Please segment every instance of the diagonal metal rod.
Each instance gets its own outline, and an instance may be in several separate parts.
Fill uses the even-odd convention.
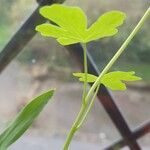
[[[0,72],[13,60],[24,47],[34,36],[36,34],[35,29],[34,31],[36,25],[45,22],[45,19],[40,16],[38,12],[38,9],[43,5],[50,4],[62,1],[60,0],[41,0],[38,7],[33,13],[27,20],[24,24],[12,38],[8,43],[0,54]],[[140,148],[138,144],[137,143],[135,138],[133,138],[132,133],[129,128],[125,120],[110,94],[106,88],[102,85],[98,94],[99,101],[101,102],[105,109],[108,114],[119,131],[122,136],[124,141],[125,141],[125,144],[129,146],[131,150],[140,150]],[[75,45],[67,46],[67,50],[68,48],[70,53],[74,58],[75,56],[78,63],[79,63],[81,68],[83,67],[83,52],[82,48],[79,43]],[[89,53],[88,54],[89,73],[92,73],[98,76],[99,72]]]
[[[39,9],[41,6],[60,2],[60,3],[64,1],[65,0],[38,0],[39,4],[39,5],[31,15],[25,22],[18,31],[11,39],[4,48],[1,52],[0,55],[0,73],[4,70],[9,63],[15,58],[26,45],[34,36],[36,33],[35,29],[36,25],[40,24],[44,22],[45,22],[45,18],[42,17],[39,13]]]
[[[147,122],[138,127],[133,131],[132,132],[132,136],[135,140],[145,135],[146,133],[147,135],[150,131],[150,121]],[[115,150],[117,148],[121,148],[127,145],[126,141],[123,139],[121,140],[120,140],[114,143],[108,147],[103,150]]]
[[[140,148],[138,144],[134,138],[132,138],[132,133],[123,116],[117,106],[115,102],[110,94],[106,88],[102,85],[97,95],[98,99],[104,107],[106,111],[109,115],[114,124],[120,133],[122,137],[123,137],[127,144],[130,148],[132,150],[140,150]],[[81,46],[82,45],[76,44],[75,45],[67,46],[67,48],[71,54],[72,56],[76,58],[78,63],[82,70],[83,68],[83,50]],[[89,73],[97,75],[100,73],[96,66],[96,65],[91,56],[89,52],[87,52],[88,64],[88,69]]]

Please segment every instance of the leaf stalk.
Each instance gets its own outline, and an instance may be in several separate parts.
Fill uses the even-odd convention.
[[[87,60],[84,59],[84,64],[86,79],[85,83],[84,81],[84,90],[83,101],[81,101],[85,103],[85,105],[82,105],[79,113],[68,135],[65,143],[64,146],[63,150],[68,150],[70,144],[75,133],[82,125],[88,114],[91,109],[94,102],[95,96],[96,98],[96,93],[98,92],[98,87],[99,89],[101,79],[110,69],[120,56],[124,51],[131,41],[141,28],[146,20],[147,20],[150,15],[150,7],[149,7],[139,22],[131,33],[119,49],[106,66],[101,73],[90,89],[88,93],[86,94],[85,90],[87,86],[87,82],[86,84],[87,78],[87,69],[86,71],[87,65]],[[85,54],[84,52],[84,57],[85,59],[86,53],[86,44],[82,44]],[[89,103],[93,93],[94,93],[94,95],[91,101],[91,103]],[[97,88],[96,92],[95,90],[96,88]],[[93,92],[95,91],[95,93]]]

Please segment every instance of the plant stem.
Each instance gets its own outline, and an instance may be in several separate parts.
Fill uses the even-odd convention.
[[[137,25],[126,40],[125,41],[117,52],[106,66],[101,73],[97,79],[92,86],[84,99],[85,105],[82,105],[79,113],[70,131],[68,135],[65,143],[64,146],[63,150],[68,150],[68,148],[75,133],[80,127],[83,123],[83,122],[87,116],[87,115],[91,108],[93,104],[94,100],[92,98],[92,100],[88,108],[88,103],[92,95],[93,94],[95,89],[100,85],[100,81],[104,74],[106,74],[112,66],[123,52],[130,42],[140,29],[146,20],[150,15],[150,6],[148,9]],[[84,44],[84,48],[86,47]],[[96,91],[95,93],[98,91],[96,89]],[[94,93],[94,97],[93,97],[94,99],[95,95]]]
[[[77,129],[78,123],[79,125],[80,120],[82,117],[84,113],[86,108],[85,105],[82,105],[79,113],[78,114],[78,115],[73,125],[72,126],[70,131],[67,137],[66,141],[64,145],[63,150],[68,150],[68,148],[76,131]]]
[[[85,105],[85,99],[87,92],[87,75],[88,71],[87,62],[87,50],[86,43],[82,43],[81,46],[82,44],[83,51],[84,65],[84,69],[85,79],[83,87],[83,91],[82,100],[82,105]]]
[[[72,126],[72,127],[68,135],[65,143],[64,146],[63,150],[68,150],[68,148],[76,131],[81,127],[83,123],[87,116],[87,115],[91,109],[94,103],[94,100],[97,94],[98,90],[100,86],[99,84],[98,86],[90,103],[88,107],[88,105],[86,102],[85,105],[82,105],[79,113],[78,114],[78,115],[73,125]]]
[[[80,44],[82,45],[83,49],[83,53],[84,65],[84,69],[85,79],[83,87],[82,103],[82,105],[79,113],[69,133],[67,137],[66,142],[64,145],[64,149],[63,147],[64,150],[68,150],[69,145],[77,129],[79,123],[82,118],[82,115],[83,117],[85,110],[86,112],[87,104],[85,104],[85,99],[87,92],[87,74],[88,70],[87,65],[87,48],[85,43]]]
[[[92,94],[95,89],[100,83],[100,81],[103,76],[104,75],[106,74],[116,61],[126,48],[129,44],[133,38],[137,33],[143,25],[144,23],[150,15],[150,7],[149,7],[142,18],[141,19],[134,29],[122,45],[117,52],[109,62],[103,70],[99,76],[90,89],[85,99],[85,100],[87,104]]]
[[[98,87],[97,87],[92,99],[83,117],[82,116],[82,121],[81,119],[80,123],[77,128],[80,129],[82,126],[87,117],[87,116],[91,109],[93,105],[97,94],[100,86],[100,85],[99,83]]]

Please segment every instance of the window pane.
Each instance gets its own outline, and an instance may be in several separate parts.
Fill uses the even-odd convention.
[[[8,1],[4,0],[0,0],[0,52],[2,49],[9,40],[20,27],[24,22],[30,15],[37,6],[36,0],[31,1],[29,0],[10,0]]]
[[[139,139],[138,141],[143,150],[148,150],[150,147],[150,133],[146,135]]]
[[[66,49],[58,45],[55,40],[47,39],[37,35],[8,67],[2,74],[0,81],[6,86],[0,87],[1,94],[0,95],[1,102],[0,109],[3,113],[0,113],[0,117],[4,125],[15,115],[28,100],[44,90],[51,88],[57,88],[55,95],[54,100],[49,104],[45,110],[37,120],[32,127],[20,142],[26,142],[28,135],[29,137],[29,146],[31,142],[30,138],[39,141],[43,136],[43,140],[47,137],[51,140],[55,140],[57,144],[60,138],[60,147],[64,140],[79,110],[81,102],[82,90],[82,84],[72,77],[72,72],[80,71],[76,64],[78,63],[71,57]],[[92,111],[89,116],[87,121],[84,126],[76,135],[74,139],[78,146],[83,144],[83,147],[87,145],[83,143],[90,143],[89,147],[93,146],[98,147],[105,147],[120,138],[120,136],[113,124],[101,105],[97,100]],[[39,142],[34,142],[37,144],[38,146]],[[73,149],[76,144],[73,144]]]
[[[128,47],[115,64],[112,68],[112,70],[117,71],[135,71],[137,75],[143,78],[143,80],[138,82],[128,82],[127,85],[128,89],[124,92],[116,92],[112,91],[112,95],[113,94],[118,106],[129,123],[130,127],[134,128],[143,122],[148,120],[150,117],[149,107],[150,103],[149,99],[150,95],[149,91],[150,87],[150,50],[149,52],[150,47],[149,40],[150,34],[149,25],[149,21],[147,21],[139,33],[135,37]],[[128,36],[142,16],[147,8],[148,1],[136,1],[133,5],[133,1],[118,1],[116,0],[110,5],[111,2],[105,2],[105,4],[98,7],[104,7],[99,10],[104,12],[110,9],[117,9],[121,10],[125,12],[127,16],[126,23],[121,27],[119,29],[120,32],[115,36],[111,38],[102,39],[96,42],[89,44],[89,49],[96,63],[100,70],[104,67],[119,48],[123,42]],[[95,13],[98,14],[97,9]],[[91,9],[90,13],[92,13],[92,9]],[[91,6],[92,7],[92,3]]]
[[[82,85],[72,78],[72,72],[79,70],[76,64],[65,49],[60,46],[53,40],[46,39],[38,35],[32,40],[29,44],[1,75],[0,82],[1,83],[0,90],[0,124],[2,129],[6,126],[9,120],[13,118],[27,101],[42,91],[50,88],[57,87],[57,92],[53,100],[22,139],[18,143],[14,145],[14,150],[20,146],[26,149],[38,147],[41,149],[49,149],[49,145],[53,144],[54,148],[59,149],[63,142],[80,106],[80,102]],[[148,23],[143,27],[143,31],[138,34],[134,41],[113,69],[116,70],[120,69],[123,70],[134,69],[144,80],[144,93],[143,89],[140,91],[142,85],[132,84],[128,86],[129,90],[123,93],[118,92],[114,92],[114,96],[118,105],[132,128],[150,117],[148,110],[149,103],[148,99],[149,95],[145,87],[145,80],[148,84],[150,75],[148,69],[150,66],[148,48],[149,50],[148,38],[149,36]],[[99,15],[99,14],[112,9],[118,9],[127,13],[127,21],[125,25],[120,28],[120,33],[112,39],[104,39],[100,41],[91,43],[89,48],[99,68],[105,65],[124,40],[129,34],[148,6],[148,1],[133,0],[132,2],[129,0],[115,0],[111,2],[98,0],[88,1],[85,6],[85,2],[77,0],[75,0],[65,2],[70,4],[80,6],[87,12],[90,25]],[[72,149],[87,149],[98,150],[107,146],[120,139],[120,136],[113,124],[101,105],[97,100],[93,109],[89,116],[85,125],[77,134],[72,145]],[[2,11],[0,18],[1,25],[0,30],[0,49],[2,49],[9,39],[37,6],[36,1],[20,0],[8,2],[0,0]],[[143,38],[141,41],[141,35]],[[80,146],[78,148],[74,146]]]
[[[127,147],[124,147],[120,150],[130,150],[129,147],[125,146]]]

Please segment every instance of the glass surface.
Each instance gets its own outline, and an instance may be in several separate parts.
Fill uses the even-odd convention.
[[[136,36],[133,40],[133,41],[128,47],[124,53],[119,59],[117,63],[113,66],[112,70],[131,71],[135,71],[136,75],[142,77],[142,80],[137,82],[127,82],[127,90],[123,92],[112,92],[117,103],[119,107],[126,119],[129,124],[129,126],[133,129],[135,128],[144,122],[146,122],[150,117],[150,113],[149,109],[150,101],[149,102],[150,94],[150,67],[149,50],[150,46],[148,41],[150,37],[150,31],[146,29],[149,23],[150,22],[146,22],[142,29]],[[140,16],[144,13],[140,13],[142,14],[138,16]]]
[[[150,104],[149,99],[150,95],[149,91],[145,90],[145,91],[137,89],[133,89],[128,86],[128,90],[127,90],[124,92],[113,92],[113,95],[117,104],[119,108],[123,114],[126,120],[131,128],[134,129],[141,124],[146,121],[149,120],[150,116],[149,106]]]
[[[130,150],[129,147],[126,146],[121,149],[122,150]]]
[[[142,149],[142,150],[146,150],[150,149],[150,133],[149,133],[145,135],[138,140],[138,142],[140,145]]]
[[[37,6],[36,0],[31,0],[33,1],[27,0],[0,0],[0,52],[5,45],[11,38],[24,22],[31,14]]]
[[[1,76],[0,81],[4,86],[0,86],[0,108],[1,112],[0,115],[0,119],[3,124],[3,126],[24,106],[27,101],[43,91],[52,88],[57,88],[54,98],[48,105],[39,118],[35,122],[30,130],[26,134],[23,138],[23,143],[27,140],[26,137],[32,138],[36,141],[41,140],[38,138],[45,138],[57,140],[61,139],[62,143],[65,139],[68,132],[79,110],[81,104],[82,88],[82,84],[78,82],[75,78],[72,78],[72,72],[80,71],[76,63],[77,63],[69,54],[67,50],[63,47],[57,44],[55,40],[47,39],[38,35],[34,37],[34,38],[19,55],[4,71]],[[77,136],[73,139],[77,142],[82,146],[82,142],[87,143],[100,147],[104,147],[108,146],[120,138],[120,136],[107,114],[101,105],[97,100],[92,111],[89,115],[88,119],[84,126],[76,135]],[[37,144],[38,146],[38,142],[34,142]]]
[[[149,45],[150,34],[149,25],[150,21],[148,20],[140,31],[135,37],[125,51],[114,65],[111,70],[116,71],[135,71],[136,75],[142,77],[142,80],[137,82],[127,82],[127,88],[129,89],[124,92],[120,92],[112,91],[112,93],[119,108],[132,129],[139,125],[150,118],[150,113],[149,109],[150,103],[149,99],[150,97],[150,59],[150,43]],[[89,44],[89,49],[97,65],[100,70],[104,67],[119,48],[123,42],[128,36],[142,16],[146,10],[148,6],[149,1],[136,1],[133,5],[133,1],[116,1],[109,2],[104,2],[101,6],[97,6],[100,10],[99,12],[104,12],[113,9],[118,9],[125,12],[127,16],[125,24],[119,28],[119,33],[115,36],[111,38],[102,39],[95,42]],[[92,12],[92,8],[97,3],[92,4],[89,6],[91,7],[90,12],[92,14],[94,10]],[[98,13],[97,8],[95,11],[95,17]]]
[[[55,96],[40,116],[34,123],[32,127],[15,146],[13,150],[20,149],[19,147],[27,149],[40,148],[39,143],[42,150],[49,150],[49,143],[54,144],[53,146],[59,146],[58,150],[63,143],[67,133],[70,128],[72,123],[75,118],[80,106],[81,92],[82,86],[76,79],[72,78],[72,72],[79,71],[75,61],[63,47],[57,44],[55,40],[44,38],[38,34],[12,62],[3,72],[0,77],[0,129],[2,130],[27,102],[29,100],[41,92],[50,88],[56,88],[57,90]],[[148,21],[141,31],[130,45],[124,54],[113,68],[113,70],[120,70],[127,71],[134,70],[143,78],[142,82],[132,84],[128,84],[128,90],[124,92],[113,92],[113,95],[117,104],[131,127],[134,128],[141,123],[150,117],[149,106],[150,105],[149,98],[150,97],[149,88],[150,83],[149,40],[150,30],[148,30]],[[116,9],[126,12],[127,16],[127,21],[120,29],[119,34],[113,38],[103,39],[89,44],[90,51],[96,63],[100,70],[105,65],[132,30],[146,9],[149,3],[149,0],[142,1],[140,0],[125,0],[104,1],[100,0],[85,1],[75,0],[67,0],[66,4],[76,5],[82,7],[88,15],[89,21],[89,25],[96,20],[99,15],[107,11]],[[89,115],[88,119],[84,126],[76,135],[74,139],[73,149],[75,145],[84,147],[83,149],[88,149],[83,146],[88,147],[93,150],[106,147],[120,139],[120,136],[104,109],[98,101],[96,101],[94,107]],[[0,0],[0,26],[0,48],[1,50],[4,46],[37,6],[36,1],[22,0],[18,0],[8,1]],[[147,145],[144,141],[142,145]],[[42,148],[42,143],[44,143]]]

